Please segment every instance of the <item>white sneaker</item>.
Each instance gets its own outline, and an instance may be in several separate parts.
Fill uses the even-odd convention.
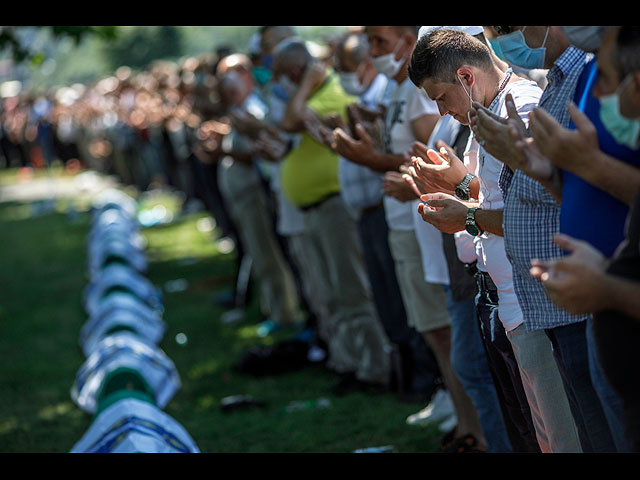
[[[458,423],[457,420],[457,416],[454,414],[447,419],[442,422],[438,424],[438,428],[442,433],[446,433],[451,431],[452,430],[456,427]]]
[[[435,393],[431,402],[425,408],[418,412],[407,417],[406,423],[410,425],[421,425],[429,423],[434,424],[440,424],[444,422],[449,422],[452,417],[456,417],[455,411],[449,392],[441,389]],[[457,418],[453,421],[457,422]]]

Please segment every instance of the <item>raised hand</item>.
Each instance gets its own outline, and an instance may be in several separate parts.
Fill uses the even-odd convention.
[[[563,234],[559,234],[553,237],[556,244],[570,253],[566,256],[559,259],[545,261],[533,259],[530,274],[542,282],[550,299],[558,306],[574,314],[584,314],[598,311],[605,302],[602,288],[607,262],[606,258],[596,249],[588,243]]]
[[[589,165],[591,157],[599,150],[596,128],[586,115],[578,109],[575,104],[570,103],[568,107],[570,116],[577,128],[573,130],[562,127],[551,115],[539,108],[534,109],[530,115],[530,127],[531,135],[535,140],[539,150],[551,163],[557,167],[577,174]]]
[[[469,206],[451,195],[443,193],[436,193],[434,194],[425,194],[420,197],[421,202],[418,206],[418,211],[426,222],[431,224],[444,233],[448,233],[452,234],[461,231],[465,229],[466,216]]]
[[[472,130],[480,145],[492,156],[506,164],[514,170],[516,169],[513,164],[518,160],[516,158],[517,152],[509,132],[510,128],[516,128],[522,137],[527,137],[526,126],[517,111],[511,94],[507,94],[505,100],[508,116],[507,118],[500,117],[489,110],[477,102],[474,102],[470,113]]]
[[[407,184],[403,177],[404,173],[393,171],[389,171],[385,173],[382,191],[383,194],[394,198],[402,202],[405,202],[415,200],[419,197],[419,193],[413,190],[410,185]]]
[[[439,151],[431,149],[426,149],[417,142],[415,142],[412,151],[421,155],[412,157],[412,163],[418,180],[430,185],[429,190],[424,191],[424,193],[436,193],[440,192],[453,194],[457,185],[462,181],[465,176],[469,171],[462,161],[458,158],[453,149],[443,142],[436,142]]]
[[[363,165],[368,166],[368,161],[375,152],[375,147],[371,138],[360,124],[355,125],[355,138],[351,136],[344,130],[340,128],[333,130],[333,138],[331,144],[332,149],[337,153],[350,161]]]

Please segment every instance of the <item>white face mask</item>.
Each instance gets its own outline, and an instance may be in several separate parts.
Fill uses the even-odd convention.
[[[465,87],[463,82],[459,76],[455,77],[457,78],[466,94],[469,98],[470,102],[470,108],[467,114],[469,125],[471,124],[470,115],[470,111],[473,107],[472,90],[473,85],[471,85],[470,89],[467,93],[467,89]]]
[[[354,96],[360,96],[367,90],[366,86],[361,83],[358,77],[358,72],[350,72],[348,73],[339,73],[339,77],[342,87],[345,91],[347,93]]]
[[[567,37],[571,44],[586,52],[596,52],[602,42],[603,36],[607,28],[606,26],[561,26],[562,30]]]
[[[393,52],[376,57],[372,57],[371,59],[378,72],[379,72],[391,79],[395,77],[404,63],[405,61],[405,56],[401,57],[400,60],[395,60],[395,56],[401,44],[403,39],[400,39],[397,44]]]

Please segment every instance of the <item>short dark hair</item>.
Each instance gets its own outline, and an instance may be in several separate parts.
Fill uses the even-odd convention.
[[[621,80],[629,74],[640,71],[640,26],[622,26],[618,32],[616,44],[613,53],[613,63],[619,71]]]
[[[491,53],[487,45],[480,40],[462,31],[449,29],[442,29],[423,36],[418,40],[414,49],[408,69],[410,79],[418,88],[427,78],[439,83],[452,83],[456,81],[456,70],[464,65],[475,66],[488,71],[494,64]]]

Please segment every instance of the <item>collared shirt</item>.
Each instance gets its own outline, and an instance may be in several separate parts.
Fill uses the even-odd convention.
[[[499,318],[507,332],[512,330],[524,323],[524,315],[515,288],[513,267],[510,262],[506,247],[506,232],[505,237],[485,231],[483,234],[473,239],[476,252],[478,270],[487,272],[497,287],[499,296],[498,313]],[[472,137],[470,145],[474,145],[473,149],[477,149],[477,159],[475,163],[475,172],[480,184],[478,199],[479,208],[490,210],[504,210],[505,200],[503,192],[500,186],[501,172],[506,168],[503,163],[489,153]],[[520,117],[524,116],[538,104],[541,92],[535,83],[527,81],[519,81],[507,85],[496,97],[488,108],[491,112],[502,117],[506,116],[505,99],[508,92],[512,95]]]
[[[356,212],[368,207],[374,206],[382,203],[382,188],[384,181],[384,174],[374,171],[367,167],[350,161],[340,156],[339,165],[339,178],[341,189],[341,194],[346,204]],[[389,82],[386,76],[379,74],[366,92],[362,96],[360,101],[366,108],[375,109],[380,104],[385,104],[390,88]]]
[[[558,307],[550,301],[541,283],[530,275],[531,260],[535,258],[544,260],[562,257],[566,254],[553,243],[552,236],[560,230],[560,206],[546,189],[542,185],[519,170],[514,173],[505,166],[501,174],[500,185],[505,195],[505,201],[503,221],[505,245],[509,259],[513,266],[514,287],[521,305],[527,330],[536,330],[556,327],[575,323],[586,319],[586,317],[573,315]],[[578,79],[589,58],[583,51],[571,46],[558,59],[547,75],[548,84],[540,98],[539,107],[546,111],[564,127],[569,126],[570,118],[567,106],[573,97]]]

